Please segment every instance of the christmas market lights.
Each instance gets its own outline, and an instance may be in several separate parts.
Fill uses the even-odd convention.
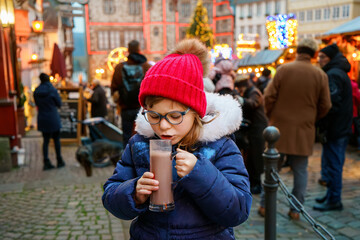
[[[125,47],[114,48],[109,54],[108,57],[107,65],[110,70],[111,71],[113,72],[117,64],[121,62],[119,61],[127,61],[127,57],[125,55],[128,51],[129,50]]]
[[[210,50],[211,60],[214,64],[216,58],[220,56],[221,56],[226,59],[231,59],[232,57],[232,52],[233,52],[232,48],[230,48],[228,44],[216,44],[213,49]]]
[[[266,28],[268,33],[269,45],[270,49],[280,49],[295,46],[297,38],[297,21],[294,14],[287,15],[268,16],[266,22]]]
[[[237,44],[237,49],[236,47],[237,52],[237,56],[240,60],[243,56],[242,57],[242,53],[252,53],[261,48],[259,44],[255,39],[258,38],[258,35],[256,34],[250,37],[254,39],[248,40],[249,39],[244,39],[244,34],[239,34]],[[250,35],[249,33],[248,35]]]

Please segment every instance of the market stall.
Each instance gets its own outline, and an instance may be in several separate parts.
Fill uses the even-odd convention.
[[[353,80],[359,81],[359,71],[360,53],[359,48],[360,50],[360,17],[357,17],[344,24],[339,26],[324,33],[321,37],[323,43],[323,47],[330,44],[335,43],[337,44],[340,50],[347,58],[351,65],[351,70],[349,73],[349,77]]]

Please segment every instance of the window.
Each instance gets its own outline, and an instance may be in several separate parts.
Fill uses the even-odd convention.
[[[300,11],[299,14],[299,21],[302,22],[305,20],[305,13],[302,11]]]
[[[181,30],[180,28],[180,40],[187,38],[186,37],[186,28],[182,28]]]
[[[190,6],[190,2],[183,2],[181,5],[181,16],[184,17],[190,17],[191,10]]]
[[[275,14],[280,14],[281,10],[281,2],[280,1],[276,1],[275,4]]]
[[[333,7],[333,11],[332,18],[335,19],[339,19],[340,15],[340,7],[339,6],[335,6]]]
[[[110,49],[114,49],[115,48],[120,47],[120,32],[116,31],[112,31],[108,32],[110,33]]]
[[[257,16],[261,16],[261,9],[262,11],[261,7],[261,3],[257,3],[256,6],[256,14]]]
[[[101,50],[108,50],[109,48],[109,36],[108,31],[98,31],[98,49]]]
[[[323,16],[324,20],[330,19],[330,8],[326,8],[325,7]]]
[[[172,0],[169,2],[169,11],[175,11],[176,7],[175,2]]]
[[[104,14],[110,15],[115,13],[115,9],[116,11],[114,0],[104,0],[103,3],[103,10]]]
[[[241,6],[240,9],[240,18],[244,18],[244,14],[245,16],[244,12],[245,6]]]
[[[308,10],[306,16],[307,14],[306,19],[308,22],[309,22],[313,20],[313,11],[312,10]]]
[[[141,4],[139,0],[129,0],[129,15],[139,15],[140,13],[141,8]]]
[[[253,33],[253,26],[248,26],[248,33]]]
[[[224,8],[224,5],[219,5],[218,8],[218,10],[220,13],[223,12]]]
[[[244,34],[245,32],[245,26],[241,26],[240,29],[240,33]]]
[[[160,35],[159,34],[159,28],[158,27],[154,27],[153,31],[153,35],[156,36]]]
[[[315,20],[317,21],[321,20],[321,9],[316,9],[315,12]]]
[[[212,7],[212,3],[205,3],[203,4],[206,9],[207,9],[208,17],[209,20],[213,18]]]
[[[98,49],[101,50],[107,50],[116,48],[121,46],[120,41],[120,32],[118,31],[98,31]]]
[[[270,15],[271,13],[271,2],[266,2],[266,6],[265,13],[266,15]]]
[[[344,18],[349,18],[350,6],[351,5],[344,5],[342,8],[342,13],[343,11],[342,16]]]
[[[248,7],[248,17],[252,17],[253,13],[253,11],[252,4],[249,4]]]
[[[260,24],[256,26],[256,32],[259,36],[260,38],[262,35],[261,31],[262,25],[261,24]]]

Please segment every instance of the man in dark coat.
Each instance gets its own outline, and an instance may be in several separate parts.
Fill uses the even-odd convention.
[[[134,131],[134,127],[135,119],[140,108],[138,100],[133,101],[130,103],[125,103],[122,99],[120,95],[121,90],[124,89],[123,73],[124,63],[119,63],[115,68],[112,80],[111,87],[111,92],[113,96],[114,101],[117,101],[121,110],[121,116],[123,136],[124,146],[127,144]],[[143,70],[143,77],[151,65],[147,61],[147,59],[144,55],[140,54],[140,46],[138,41],[133,40],[128,43],[128,50],[129,54],[126,64],[130,65],[140,65]]]
[[[106,94],[104,90],[100,84],[100,82],[98,79],[94,79],[93,82],[93,91],[92,95],[88,100],[91,104],[91,117],[103,117],[107,116],[107,101]]]
[[[57,161],[57,167],[60,168],[65,166],[65,163],[62,158],[61,153],[60,134],[61,122],[58,110],[61,106],[61,100],[56,88],[50,83],[48,74],[42,73],[41,72],[40,77],[41,84],[35,89],[34,94],[34,98],[36,105],[38,108],[38,116],[37,118],[38,130],[42,132],[43,138],[43,159],[44,163],[43,170],[48,170],[54,168],[50,161],[48,157],[48,146],[51,137],[54,141]]]
[[[327,192],[325,196],[315,200],[319,203],[312,208],[319,211],[340,210],[344,207],[341,202],[342,180],[342,172],[345,159],[345,151],[351,134],[352,116],[352,91],[351,82],[347,74],[351,70],[351,65],[339,50],[336,44],[332,44],[319,51],[319,64],[326,73],[328,77],[332,107],[329,112],[324,118],[320,120],[319,126],[325,133],[326,139],[323,143],[322,158],[322,168],[321,172],[322,178],[327,184]]]

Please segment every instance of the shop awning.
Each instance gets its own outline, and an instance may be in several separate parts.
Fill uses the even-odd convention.
[[[356,18],[330,30],[326,32],[321,36],[326,37],[333,35],[344,34],[349,34],[360,33],[360,16]]]
[[[254,55],[247,55],[243,57],[243,58],[236,61],[234,65],[237,68],[245,66],[251,66],[266,65],[271,64],[275,62],[280,58],[284,51],[284,49],[279,49],[281,50],[263,50],[258,52]]]

